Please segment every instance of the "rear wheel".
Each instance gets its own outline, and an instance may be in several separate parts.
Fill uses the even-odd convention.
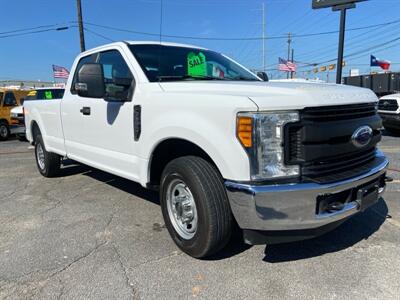
[[[61,159],[59,155],[46,151],[43,140],[41,135],[37,135],[35,141],[35,156],[38,169],[41,174],[45,177],[52,177],[56,176],[59,172],[61,163]]]
[[[10,135],[10,130],[8,124],[4,122],[1,122],[0,125],[0,140],[4,141],[8,139]]]
[[[166,167],[162,175],[161,184],[161,206],[166,226],[172,238],[179,248],[186,253],[194,257],[199,258],[209,256],[215,253],[226,245],[230,238],[232,229],[232,218],[229,205],[222,178],[214,167],[202,158],[191,156],[186,156],[171,161]]]

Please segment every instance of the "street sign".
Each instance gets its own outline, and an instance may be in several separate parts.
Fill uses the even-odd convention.
[[[330,7],[341,5],[350,4],[358,2],[367,1],[365,0],[313,0],[312,4],[312,8],[315,9],[325,8]]]
[[[350,69],[350,74],[351,78],[353,76],[359,76],[360,74],[360,70],[358,69]]]

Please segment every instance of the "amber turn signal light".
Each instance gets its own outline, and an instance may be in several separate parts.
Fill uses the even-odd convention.
[[[252,147],[252,138],[253,124],[253,120],[251,117],[247,117],[239,116],[237,119],[237,134],[238,138],[243,146],[246,148],[248,148]]]

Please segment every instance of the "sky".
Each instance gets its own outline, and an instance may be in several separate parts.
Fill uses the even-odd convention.
[[[287,38],[288,32],[293,35],[294,60],[298,62],[298,70],[297,77],[306,77],[334,81],[336,71],[313,73],[311,64],[318,64],[318,68],[334,63],[337,56],[339,13],[328,9],[312,10],[310,0],[162,0],[146,0],[114,0],[110,1],[82,0],[82,5],[86,44],[87,49],[117,40],[159,40],[160,28],[162,40],[203,46],[226,54],[248,67],[254,69],[263,69],[263,26],[262,9],[263,3],[265,8],[265,65],[271,78],[284,78],[287,74],[276,70],[279,57],[287,58],[288,49]],[[52,64],[63,66],[69,69],[80,50],[75,0],[0,0],[2,19],[0,27],[0,80],[10,79],[27,80],[52,80]],[[381,70],[369,67],[370,54],[392,62],[391,70],[400,72],[400,0],[369,0],[357,4],[357,8],[348,11],[345,49],[346,63],[343,74],[348,76],[350,69],[359,69],[361,73]],[[66,30],[58,31],[53,29],[66,26]],[[324,33],[310,36],[306,34]]]

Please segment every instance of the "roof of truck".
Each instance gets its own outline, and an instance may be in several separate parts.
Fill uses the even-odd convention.
[[[209,50],[208,49],[194,45],[176,43],[168,42],[152,41],[117,41],[119,42],[115,42],[107,44],[106,44],[90,49],[86,50],[86,51],[81,53],[80,56],[84,56],[84,55],[98,51],[100,51],[114,45],[128,44],[131,45],[156,45],[173,46],[180,47],[193,48],[205,50]]]
[[[172,46],[180,47],[195,48],[206,49],[206,48],[194,45],[189,44],[185,44],[169,42],[161,42],[160,44],[160,41],[124,41],[127,43],[133,45],[157,45]]]

